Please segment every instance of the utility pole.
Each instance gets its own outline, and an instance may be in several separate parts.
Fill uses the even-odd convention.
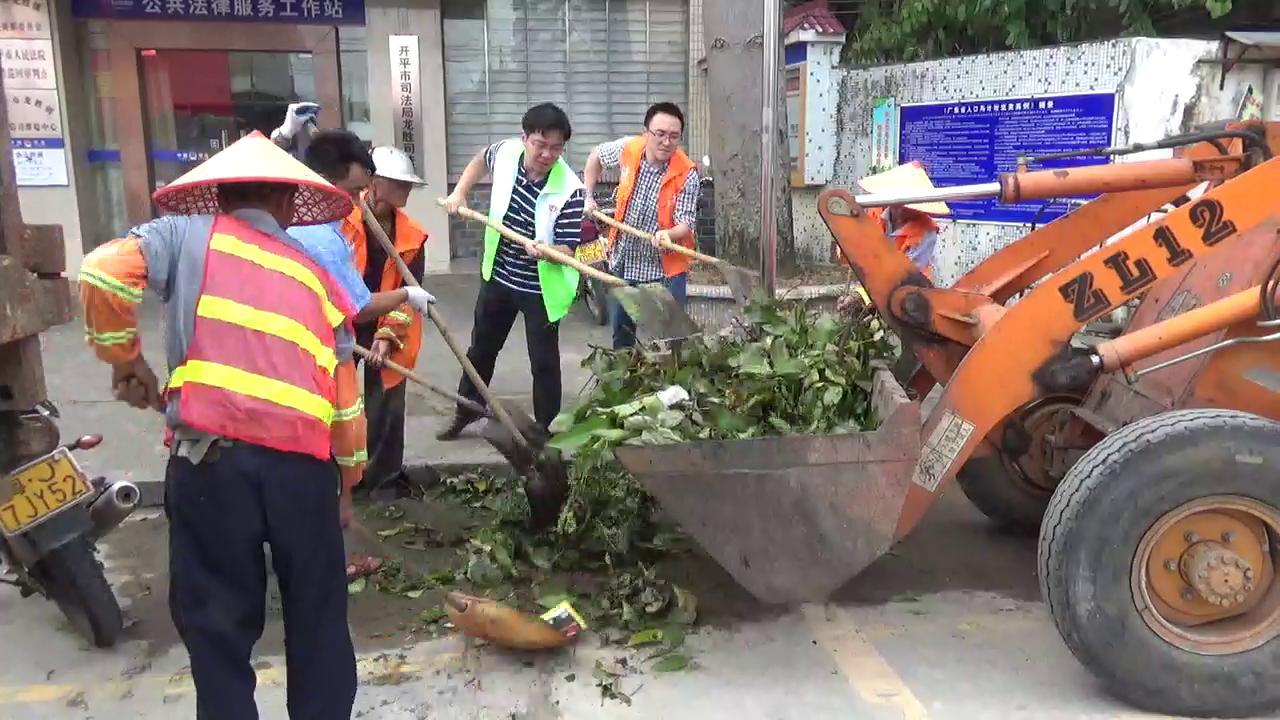
[[[764,266],[766,252],[773,270],[794,265],[795,255],[791,218],[788,152],[778,150],[786,147],[786,105],[781,96],[782,53],[781,42],[781,11],[777,0],[703,0],[703,22],[707,52],[707,97],[709,105],[709,147],[714,173],[717,245],[717,255],[744,266]],[[767,188],[764,181],[766,162],[772,170]],[[764,92],[770,93],[773,103],[764,102]],[[766,129],[766,106],[772,107]],[[766,64],[765,49],[774,59]],[[763,232],[766,222],[772,233]],[[773,144],[765,142],[767,132]],[[766,191],[772,202],[764,201]]]
[[[779,22],[781,13],[780,0],[761,0],[763,4],[763,36],[761,144],[761,191],[760,234],[760,265],[763,285],[769,298],[775,297],[777,273],[778,224],[773,189],[779,127],[775,127],[775,122],[778,118],[777,106],[781,104],[783,108],[781,128],[785,128],[785,103],[778,103],[779,76],[781,71],[779,59]]]

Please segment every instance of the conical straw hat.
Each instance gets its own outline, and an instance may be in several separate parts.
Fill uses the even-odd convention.
[[[351,198],[283,150],[259,132],[255,131],[234,143],[155,193],[152,198],[163,210],[180,214],[218,214],[221,210],[216,188],[220,185],[235,183],[277,183],[294,185],[298,188],[291,225],[311,225],[325,223],[348,216],[353,207]]]
[[[868,193],[895,195],[907,195],[936,189],[919,161],[912,161],[884,172],[866,177],[859,181],[859,185]],[[951,211],[943,201],[909,204],[906,207],[933,215],[949,215]]]

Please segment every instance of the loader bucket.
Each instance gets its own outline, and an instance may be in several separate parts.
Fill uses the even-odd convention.
[[[889,370],[880,370],[875,377],[872,400],[881,424],[875,431],[836,435],[770,437],[730,441],[714,441],[661,446],[627,446],[614,449],[618,459],[693,539],[757,599],[774,604],[822,601],[891,548],[898,519],[920,450],[920,406],[909,399]]]

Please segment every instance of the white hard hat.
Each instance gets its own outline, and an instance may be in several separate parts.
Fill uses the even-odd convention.
[[[411,158],[404,152],[397,148],[389,146],[380,146],[373,149],[372,156],[374,163],[376,176],[409,183],[419,186],[428,184],[415,173]]]

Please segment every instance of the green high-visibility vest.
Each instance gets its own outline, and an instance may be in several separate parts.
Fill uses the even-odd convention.
[[[559,158],[548,174],[546,184],[537,199],[535,209],[535,242],[555,245],[555,225],[561,209],[574,192],[583,188],[583,184],[564,159]],[[523,143],[516,138],[502,142],[495,155],[489,213],[489,220],[500,225],[507,213],[523,153]],[[579,283],[578,270],[540,259],[537,264],[542,297],[549,321],[556,322],[567,314],[575,299]],[[487,282],[491,279],[500,236],[494,228],[486,227],[481,277]]]

